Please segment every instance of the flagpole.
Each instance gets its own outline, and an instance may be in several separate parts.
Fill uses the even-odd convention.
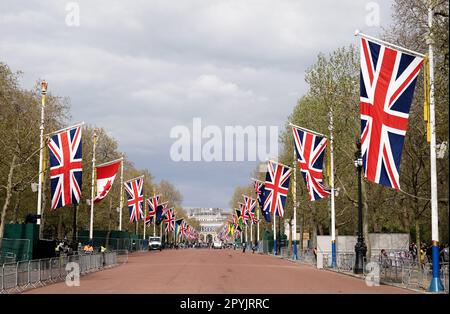
[[[94,197],[95,187],[95,176],[96,168],[95,170],[96,157],[96,153],[97,131],[95,128],[93,131],[93,147],[92,168],[91,188],[90,213],[90,226],[89,237],[92,242],[93,238],[93,221],[94,205],[94,201],[95,195]]]
[[[146,220],[145,222],[146,216],[146,202],[145,200],[146,198],[144,193],[143,211],[144,218],[143,221],[144,222],[143,225],[143,240],[145,240],[146,236]]]
[[[120,195],[119,214],[119,231],[122,231],[122,215],[123,197],[123,175],[124,165],[123,167],[124,162],[123,157],[123,153],[122,156],[121,166],[120,185]]]
[[[294,144],[293,151],[294,155],[293,164],[294,162],[293,169],[293,191],[292,189],[293,197],[293,207],[294,211],[293,220],[293,260],[298,260],[297,249],[297,235],[296,237],[297,231],[296,233],[297,227],[297,218],[296,220],[297,212],[297,208],[296,187],[296,178],[297,158],[295,149],[295,145]]]
[[[155,238],[156,234],[156,211],[155,214],[153,222],[153,235]]]
[[[248,239],[247,234],[248,234],[247,229],[247,223],[245,226],[245,238],[244,236],[245,243],[245,247],[247,247],[247,243]]]
[[[250,226],[250,247],[252,247],[253,243],[253,231],[252,233],[253,227],[253,221],[252,219]]]
[[[173,228],[174,236],[173,243],[174,241],[174,246],[175,248],[176,240],[176,229],[175,231],[176,227],[175,213],[175,209],[174,212],[174,218],[173,216],[174,222],[174,228]]]
[[[42,196],[43,174],[43,161],[44,139],[44,131],[45,115],[44,115],[46,99],[46,93],[48,85],[44,79],[41,83],[41,111],[40,134],[40,142],[39,167],[38,190],[37,213],[38,217],[41,215],[42,209]],[[37,225],[41,225],[41,219],[37,218]]]
[[[260,231],[259,227],[260,229],[259,223],[260,225],[259,216],[259,210],[257,210],[257,236],[258,245],[259,247]]]
[[[437,184],[436,161],[436,141],[435,118],[434,82],[434,56],[432,35],[433,19],[433,9],[429,3],[428,10],[428,24],[430,31],[429,37],[427,39],[429,54],[428,52],[429,66],[430,90],[430,106],[429,111],[430,119],[430,160],[431,182],[431,215],[432,249],[432,279],[429,288],[429,292],[440,292],[444,291],[440,277],[439,252],[439,242],[438,219]]]
[[[329,127],[330,135],[330,172],[329,174],[331,182],[331,237],[332,259],[332,263],[331,267],[334,268],[336,267],[336,246],[335,223],[335,194],[334,171],[334,135],[333,112],[333,104],[330,107],[330,123]]]
[[[277,252],[277,245],[276,240],[277,242],[276,235],[276,212],[274,212],[273,219],[273,243],[274,241],[273,246],[273,255],[278,255],[276,254]]]

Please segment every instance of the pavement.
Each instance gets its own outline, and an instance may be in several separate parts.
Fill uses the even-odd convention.
[[[62,282],[23,292],[33,294],[76,294],[80,293],[87,294],[104,293],[109,294],[126,293],[160,293],[193,294],[212,293],[216,294],[227,293],[245,294],[260,293],[266,294],[273,293],[278,294],[319,293],[344,294],[348,293],[369,294],[397,294],[414,293],[413,291],[391,286],[383,285],[370,287],[361,279],[338,273],[317,269],[313,266],[295,263],[268,255],[244,253],[240,250],[226,249],[217,250],[211,249],[180,249],[135,253],[129,255],[128,263],[112,268],[81,276],[79,287],[70,287]]]

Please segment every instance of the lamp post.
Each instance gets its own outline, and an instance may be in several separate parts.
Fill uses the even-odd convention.
[[[362,218],[363,220],[362,211],[362,189],[361,174],[362,170],[363,162],[361,154],[361,144],[359,140],[356,142],[357,150],[355,153],[355,157],[354,164],[357,169],[358,177],[358,229],[357,242],[355,246],[355,257],[354,274],[362,274],[364,270],[364,264],[363,262],[366,255],[367,248],[364,242],[363,229],[363,225]]]
[[[44,177],[43,161],[44,139],[44,127],[45,117],[44,113],[46,102],[46,96],[48,84],[44,79],[41,83],[41,109],[40,132],[40,137],[39,166],[38,189],[37,213],[38,217],[37,221],[37,225],[41,225],[42,203],[42,188]]]

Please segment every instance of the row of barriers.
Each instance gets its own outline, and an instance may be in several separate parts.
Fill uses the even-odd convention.
[[[369,259],[363,260],[364,278],[374,279],[383,284],[387,284],[396,285],[408,289],[423,290],[427,290],[430,284],[432,277],[432,265],[430,260],[420,264],[409,252],[397,251],[389,251],[388,256],[372,255]],[[336,264],[333,268],[332,261],[332,252],[323,252],[323,268],[347,274],[353,273],[355,262],[355,252],[336,252]],[[279,257],[289,259],[295,262],[304,263],[317,266],[317,257],[312,249],[307,249],[297,252],[298,260],[292,260],[292,250],[283,247],[280,251]],[[440,266],[440,277],[444,287],[445,292],[449,294],[449,263],[441,261]]]
[[[62,256],[46,259],[22,261],[11,263],[6,263],[1,266],[0,273],[0,293],[19,293],[31,288],[35,288],[60,281],[69,279],[76,273],[81,276],[89,273],[112,267],[128,262],[128,251],[124,250],[122,251],[117,251],[89,254],[76,254],[68,256]]]
[[[432,277],[432,266],[431,262],[420,263],[414,258],[406,254],[397,254],[394,256],[371,256],[370,260],[363,260],[364,277],[374,278],[381,283],[397,285],[408,289],[423,290],[427,290],[430,285]],[[323,267],[327,269],[332,269],[339,272],[348,273],[353,273],[355,262],[355,252],[345,252],[336,254],[336,266],[332,267],[332,255],[330,251],[323,254]],[[445,293],[449,292],[449,262],[440,262],[440,277],[444,287]]]

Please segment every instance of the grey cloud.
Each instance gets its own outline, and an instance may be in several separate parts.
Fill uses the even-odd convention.
[[[29,89],[39,77],[49,81],[49,90],[53,93],[71,98],[73,120],[86,122],[103,127],[119,141],[119,146],[137,166],[150,169],[158,180],[165,178],[171,180],[183,193],[185,206],[218,206],[227,208],[234,186],[247,183],[255,162],[224,163],[175,163],[170,160],[169,151],[173,140],[169,136],[171,128],[183,124],[192,129],[192,117],[201,117],[203,125],[216,125],[222,128],[226,125],[283,125],[300,95],[305,92],[304,72],[314,61],[319,52],[328,52],[338,47],[354,43],[353,30],[359,28],[375,35],[380,29],[364,27],[366,0],[277,1],[273,0],[229,1],[194,0],[190,1],[99,1],[79,0],[80,10],[80,27],[69,27],[65,25],[66,1],[26,1],[3,0],[0,5],[0,58],[15,70],[24,70],[22,85]],[[383,26],[389,23],[389,1],[380,2]]]

